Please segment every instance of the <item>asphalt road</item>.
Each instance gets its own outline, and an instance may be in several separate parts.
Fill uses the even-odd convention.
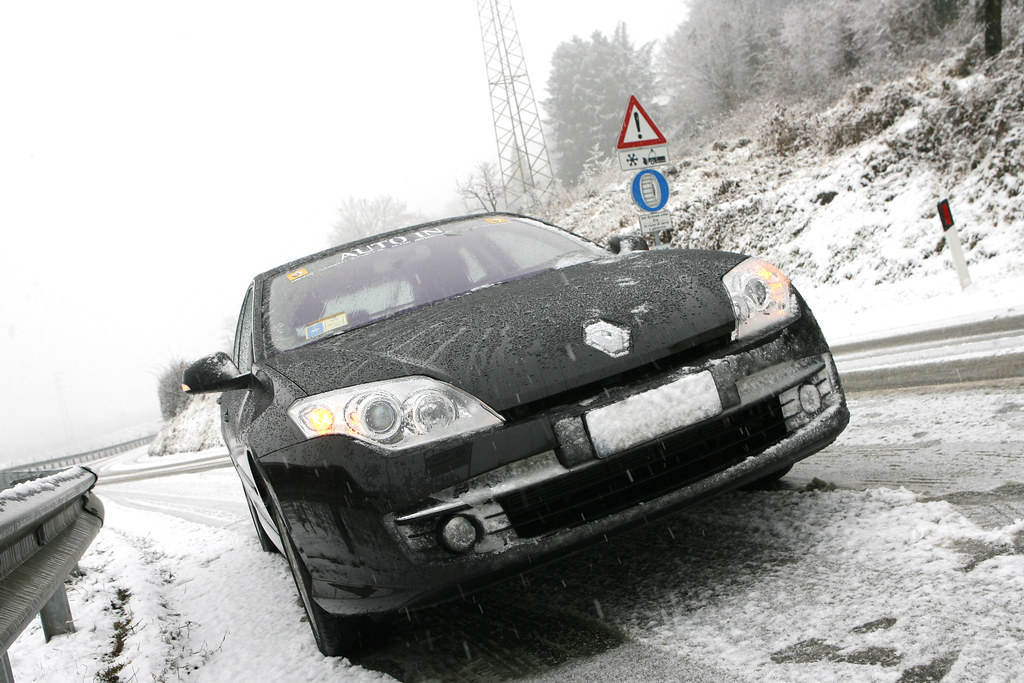
[[[972,382],[991,382],[1024,377],[1024,316],[1013,316],[939,329],[926,330],[882,338],[832,346],[845,389],[852,392],[946,385],[955,385]]]

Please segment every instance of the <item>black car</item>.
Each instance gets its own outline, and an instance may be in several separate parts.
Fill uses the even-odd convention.
[[[220,352],[197,361],[183,375],[186,392],[222,392],[223,436],[241,479],[261,544],[286,553],[319,648],[329,655],[352,652],[370,618],[448,600],[541,561],[735,487],[780,477],[795,463],[833,442],[848,422],[848,410],[830,350],[806,304],[781,271],[762,261],[726,252],[648,248],[638,236],[613,240],[611,251],[556,227],[520,215],[488,214],[428,223],[330,249],[258,275],[244,297],[232,357]]]

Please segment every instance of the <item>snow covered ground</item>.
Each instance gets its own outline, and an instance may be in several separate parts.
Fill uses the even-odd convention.
[[[801,486],[816,476],[849,488],[802,492],[796,489],[732,494],[534,574],[528,588],[515,584],[519,600],[599,617],[648,659],[713,680],[870,681],[977,680],[1024,681],[1024,519],[1018,517],[987,525],[938,493],[995,488],[1024,480],[1024,458],[1003,456],[1024,451],[1024,393],[1018,384],[959,392],[901,393],[853,397],[851,426],[835,446],[799,465],[790,479]],[[107,508],[106,525],[81,563],[85,575],[69,584],[69,597],[79,632],[44,643],[38,622],[32,624],[9,651],[17,681],[229,681],[382,680],[386,675],[343,659],[324,658],[315,647],[284,558],[260,552],[234,471],[228,468],[129,482],[130,472],[151,467],[209,466],[217,451],[152,458],[141,448],[102,466],[111,482],[97,489]],[[1014,283],[981,280],[961,293],[953,273],[938,287],[911,280],[866,303],[855,284],[803,291],[832,341],[877,337],[890,332],[1024,312]],[[910,443],[927,433],[924,467],[951,473],[939,491],[908,471],[891,473]],[[614,657],[615,668],[588,674],[612,680],[638,672],[635,652]],[[470,670],[489,655],[471,642],[473,655],[458,664]],[[455,651],[463,653],[462,631],[452,630]],[[573,660],[547,678],[572,675]],[[984,455],[999,450],[998,469]]]
[[[309,635],[286,563],[281,556],[263,553],[255,541],[234,470],[223,469],[205,473],[181,475],[154,481],[156,488],[170,494],[187,493],[204,501],[203,509],[209,517],[210,503],[230,502],[234,510],[222,514],[223,529],[186,521],[171,514],[145,511],[104,499],[107,519],[103,530],[80,564],[85,573],[68,588],[78,634],[56,638],[43,647],[40,626],[35,622],[10,649],[12,667],[17,681],[172,680],[321,680],[349,668],[344,661],[323,658]],[[121,624],[123,648],[117,652],[117,624]],[[289,653],[282,658],[282,644]]]
[[[532,574],[529,585],[510,584],[520,601],[599,617],[626,638],[685,671],[713,669],[731,680],[929,680],[923,674],[948,672],[944,681],[1024,681],[1024,518],[993,526],[974,522],[954,503],[896,486],[866,489],[802,490],[792,486],[782,490],[731,494]],[[98,487],[107,509],[106,526],[80,564],[86,574],[70,583],[69,596],[79,632],[44,643],[36,622],[12,646],[10,658],[17,681],[93,681],[120,666],[115,680],[278,681],[383,679],[384,675],[341,659],[324,658],[316,649],[283,557],[260,552],[233,469],[222,469]],[[914,427],[930,431],[939,470],[947,458],[968,469],[972,452],[963,443],[1017,443],[1024,430],[1024,399],[1018,386],[957,392],[854,397],[852,426],[835,446],[801,464],[803,475],[828,472],[829,459],[854,446],[875,448],[884,462],[886,443]],[[1024,480],[1024,459],[1015,458],[988,485]],[[891,422],[856,419],[884,408]],[[141,451],[121,457],[138,464],[148,460]]]
[[[933,499],[935,492],[907,473],[908,489],[895,485],[855,489],[737,493],[699,507],[597,550],[538,572],[521,599],[597,615],[632,644],[684,671],[715,671],[710,680],[863,681],[927,680],[930,673],[951,681],[1024,681],[1024,518],[994,525],[979,523],[952,502]],[[106,525],[81,563],[85,573],[68,590],[79,633],[44,642],[36,622],[9,649],[15,681],[229,681],[382,680],[385,674],[318,654],[283,557],[260,552],[234,471],[217,470],[99,486],[98,492],[106,507]],[[852,398],[852,425],[837,444],[797,467],[798,482],[814,475],[855,487],[860,471],[837,459],[846,452],[863,458],[865,469],[893,467],[886,446],[928,432],[936,469],[986,468],[995,478],[960,477],[968,489],[1024,481],[1024,458],[999,460],[1009,470],[994,470],[980,455],[976,466],[971,459],[979,443],[1003,443],[1024,452],[1024,392],[1019,385],[954,393],[902,393]],[[952,272],[939,287],[907,281],[870,305],[860,302],[856,285],[804,291],[831,340],[853,340],[958,321],[1024,312],[1018,286],[981,280],[962,293]],[[144,467],[207,465],[217,452],[153,458],[138,449],[103,467],[112,482]],[[620,670],[604,671],[608,679],[630,675],[630,657],[615,657]],[[861,479],[876,482],[878,472],[866,471]]]
[[[966,390],[853,396],[851,426],[834,446],[797,466],[785,491],[737,492],[534,574],[527,588],[515,583],[519,600],[601,618],[648,658],[687,672],[715,672],[708,680],[857,681],[938,680],[1024,681],[1024,516],[987,524],[943,495],[955,491],[989,491],[1024,481],[1024,456],[1024,441],[1024,392],[1018,384]],[[101,466],[109,483],[97,489],[107,508],[106,525],[81,564],[86,574],[70,583],[69,595],[79,632],[45,643],[35,622],[10,649],[16,681],[171,680],[221,681],[380,680],[388,676],[346,660],[324,658],[315,647],[284,558],[260,552],[236,476],[230,468],[129,482],[130,472],[157,467],[181,468],[217,459],[217,450],[155,458],[138,449]],[[846,312],[859,306],[854,286],[805,293],[832,338],[870,338],[894,331],[1023,312],[1020,301],[1003,287],[978,284],[962,293],[952,273],[941,303],[908,287],[851,316]],[[598,674],[608,679],[630,675],[636,654],[615,657],[618,668]],[[798,490],[815,477],[839,484],[840,490]],[[554,669],[553,678],[572,674],[573,661]],[[460,663],[472,672],[475,659]]]

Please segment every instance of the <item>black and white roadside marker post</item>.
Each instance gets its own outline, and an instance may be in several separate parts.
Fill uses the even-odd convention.
[[[947,198],[938,203],[938,212],[946,242],[949,246],[952,259],[958,275],[962,290],[966,288],[971,282],[958,232],[954,226],[954,222]]]
[[[637,171],[631,183],[631,197],[641,212],[639,219],[641,235],[652,235],[656,246],[663,244],[660,236],[670,233],[673,227],[671,213],[664,210],[669,198],[668,182],[665,176],[653,167],[670,163],[667,140],[635,97],[631,95],[621,129],[616,149],[621,171]]]

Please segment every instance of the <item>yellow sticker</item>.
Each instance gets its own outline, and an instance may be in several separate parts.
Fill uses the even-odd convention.
[[[286,276],[289,281],[294,281],[309,274],[305,268],[301,268],[287,274]]]
[[[491,218],[487,218],[486,221],[490,223],[504,223],[508,222],[507,219],[498,217],[495,217]]]
[[[344,311],[323,320],[325,332],[326,331],[345,326],[348,324],[347,313]]]
[[[343,312],[338,314],[319,320],[305,328],[305,333],[306,339],[311,339],[334,329],[348,325],[347,314]]]

